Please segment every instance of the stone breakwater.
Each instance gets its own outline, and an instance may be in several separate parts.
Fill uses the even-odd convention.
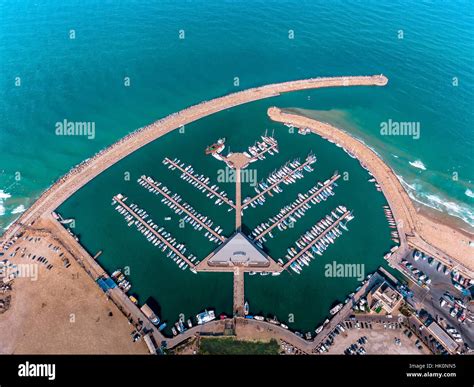
[[[472,260],[472,248],[469,243],[473,236],[439,223],[419,214],[394,172],[379,156],[362,142],[353,137],[346,132],[329,124],[299,115],[285,112],[278,108],[273,107],[268,109],[268,115],[274,121],[289,124],[297,128],[309,128],[312,132],[341,146],[358,159],[362,166],[368,170],[375,177],[383,192],[389,204],[395,218],[400,238],[400,257],[410,246],[426,252],[432,256],[442,260],[451,267],[458,263],[471,278],[474,267]],[[444,230],[440,235],[440,229]],[[447,235],[446,239],[443,235]]]
[[[70,171],[60,178],[41,195],[29,209],[7,229],[2,237],[4,243],[20,231],[22,225],[30,225],[41,216],[47,216],[78,190],[106,169],[140,148],[167,133],[201,118],[232,107],[253,101],[277,96],[282,93],[300,90],[330,87],[361,86],[384,86],[389,81],[383,75],[359,76],[315,78],[272,84],[244,90],[197,104],[172,114],[149,125],[138,129],[74,167]]]

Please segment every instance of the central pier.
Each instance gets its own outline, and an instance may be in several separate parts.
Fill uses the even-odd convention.
[[[241,219],[242,215],[241,200],[241,170],[238,166],[235,171],[236,175],[236,197],[235,218],[235,229],[240,231],[241,227]]]
[[[306,252],[314,245],[339,224],[342,220],[346,218],[350,213],[351,212],[347,211],[333,223],[319,235],[302,249],[293,257],[286,263],[283,266],[284,269],[287,269],[292,263],[296,261]]]
[[[244,272],[241,272],[239,268],[235,268],[233,276],[233,305],[234,315],[242,317],[244,314],[245,295],[244,286]]]

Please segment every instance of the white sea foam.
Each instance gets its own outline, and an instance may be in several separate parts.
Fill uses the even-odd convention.
[[[446,213],[452,216],[459,218],[472,227],[474,227],[474,210],[470,207],[453,201],[428,192],[424,191],[421,184],[415,183],[410,184],[404,180],[401,176],[397,175],[399,180],[406,190],[410,198],[418,203],[440,212]]]
[[[3,231],[7,231],[15,221],[12,221],[11,223],[6,226],[3,230]]]
[[[0,216],[4,215],[5,213],[5,208],[3,204],[5,200],[11,197],[11,195],[6,192],[2,190],[0,190]]]
[[[26,210],[24,205],[20,205],[18,206],[10,212],[12,213],[10,214],[18,214],[24,212]]]
[[[399,175],[396,175],[399,180],[403,186],[407,189],[408,193],[409,193],[412,191],[416,191],[417,187],[416,188],[416,183],[411,184],[411,185],[403,179],[403,177]]]
[[[11,195],[6,192],[5,192],[2,190],[0,190],[0,200],[2,201],[11,197]]]
[[[414,167],[422,170],[426,170],[426,168],[422,161],[420,160],[416,160],[412,162],[410,160],[409,164]]]
[[[465,194],[465,195],[469,197],[474,198],[474,192],[472,190],[468,189],[466,189]]]

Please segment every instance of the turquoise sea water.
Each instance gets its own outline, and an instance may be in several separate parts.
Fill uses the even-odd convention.
[[[110,195],[130,189],[137,204],[150,206],[161,217],[159,202],[144,191],[123,185],[123,171],[145,172],[164,180],[173,177],[161,170],[162,152],[180,144],[169,156],[187,157],[207,170],[216,167],[216,160],[200,159],[203,146],[225,134],[234,151],[248,144],[266,127],[280,131],[283,142],[300,141],[287,136],[283,126],[269,122],[265,117],[265,107],[274,104],[331,122],[358,136],[377,151],[404,181],[407,189],[416,200],[474,225],[473,121],[474,84],[474,7],[472,1],[427,3],[370,1],[358,2],[322,1],[162,1],[145,4],[138,1],[17,1],[0,1],[0,229],[4,229],[49,186],[71,167],[135,129],[192,104],[241,89],[276,82],[316,76],[386,74],[390,83],[384,88],[325,89],[289,95],[236,108],[189,126],[186,136],[173,133],[119,163],[67,202],[63,210],[76,218],[82,242],[91,251],[105,249],[101,263],[109,270],[141,258],[152,259],[154,251],[110,209]],[[296,284],[294,275],[283,288],[276,278],[249,278],[247,287],[252,307],[284,316],[296,312],[296,328],[307,329],[325,315],[332,299],[345,295],[354,285],[354,280],[336,284],[314,280],[306,270]],[[147,294],[157,297],[170,321],[180,312],[191,314],[207,306],[231,313],[231,278],[224,275],[199,276],[183,273],[201,296],[184,291],[181,277],[175,281],[158,281],[176,271],[175,265],[160,265],[151,271],[137,264],[132,271],[133,288],[143,299]],[[355,201],[356,218],[349,234],[342,236],[327,259],[365,259],[373,269],[379,264],[380,255],[388,246],[384,234],[377,240],[362,232],[362,224],[377,232],[381,221],[379,212],[366,211]],[[314,139],[308,144],[322,160],[314,178],[324,178],[335,169],[349,168],[355,176],[364,172],[337,148]],[[65,120],[95,122],[95,138],[55,136],[55,123]],[[387,121],[420,123],[420,139],[404,136],[381,136],[380,124]],[[302,323],[300,315],[303,303],[292,286],[303,286],[309,294],[335,294],[317,303]],[[347,201],[350,190],[378,196],[371,186],[359,188],[366,176],[360,174],[358,180],[341,184],[336,200]],[[277,160],[261,165],[261,174],[285,161],[282,153]],[[205,239],[189,232],[189,245],[206,251],[206,245],[192,242]],[[225,211],[216,215],[223,227],[232,228]],[[165,305],[162,295],[176,294],[183,298]],[[130,87],[124,87],[124,77],[130,78]],[[313,264],[310,268],[316,273],[322,270]],[[262,288],[257,280],[270,283]],[[122,237],[112,243],[116,232]],[[177,190],[185,187],[173,181]],[[237,138],[237,129],[246,134]],[[295,194],[288,189],[288,200]]]
[[[0,1],[0,119],[0,228],[4,228],[50,184],[71,167],[130,131],[186,106],[240,89],[268,83],[315,76],[385,73],[391,82],[375,99],[366,90],[321,90],[306,108],[353,131],[376,149],[406,182],[416,199],[474,224],[473,197],[473,97],[474,7],[471,1],[430,3],[367,1],[362,2],[266,1],[165,1],[153,2],[69,1]],[[96,124],[96,140],[54,136],[55,123],[63,120],[92,121]],[[380,123],[389,120],[421,123],[420,140],[397,136],[380,136]],[[130,77],[131,87],[124,87],[124,77]],[[179,40],[179,30],[184,30],[185,39]],[[452,85],[453,76],[458,78],[458,87]],[[234,86],[234,77],[239,77],[240,86]],[[71,30],[75,30],[75,39],[69,39]],[[294,30],[294,39],[289,39],[289,30]],[[453,172],[460,180],[452,181]],[[18,76],[22,86],[15,85]]]

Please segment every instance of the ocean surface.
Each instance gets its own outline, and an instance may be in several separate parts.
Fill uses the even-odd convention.
[[[277,138],[281,135],[281,155],[262,166],[262,174],[280,165],[296,146],[305,145],[322,157],[314,178],[323,179],[335,169],[349,169],[357,179],[340,184],[341,192],[334,198],[344,203],[353,193],[356,218],[350,232],[334,245],[334,258],[353,260],[356,255],[374,269],[391,242],[381,230],[380,206],[365,211],[355,196],[375,195],[373,200],[382,200],[372,186],[358,187],[368,179],[364,171],[338,148],[314,137],[308,142],[289,136],[284,127],[265,118],[266,107],[275,104],[334,124],[352,133],[373,148],[395,171],[414,200],[462,221],[465,226],[474,226],[474,137],[472,127],[474,120],[474,5],[471,1],[426,3],[373,1],[355,2],[328,1],[154,1],[62,1],[0,1],[0,229],[4,230],[56,179],[75,165],[135,129],[195,103],[243,89],[274,82],[320,76],[385,74],[390,83],[384,88],[344,88],[299,92],[237,108],[191,125],[182,138],[175,132],[124,160],[87,186],[64,205],[65,215],[76,217],[81,240],[90,251],[105,250],[100,262],[109,270],[125,265],[130,259],[152,258],[155,251],[110,208],[110,195],[124,190],[123,171],[135,171],[129,189],[139,173],[146,172],[158,178],[172,178],[160,169],[163,154],[185,158],[209,172],[217,160],[202,161],[202,147],[224,134],[235,151],[247,145],[266,128],[275,130]],[[161,301],[171,293],[183,298],[163,306],[170,321],[179,313],[194,314],[208,305],[230,314],[232,279],[225,275],[186,275],[202,296],[188,293],[181,277],[166,276],[177,268],[170,264],[146,271],[147,265],[132,271],[133,285],[141,300],[151,295]],[[303,286],[311,294],[332,294],[304,317],[313,325],[324,316],[331,301],[348,293],[354,285],[353,280],[332,287],[333,294],[307,272],[284,283],[280,278],[251,278],[246,282],[253,308],[284,316],[296,310],[299,317],[306,299],[297,300],[292,286]],[[94,123],[94,137],[56,135],[57,123],[65,121]],[[158,200],[133,187],[133,200],[155,208],[157,221],[162,215]],[[225,214],[217,214],[222,227],[233,228]],[[408,129],[408,135],[398,135],[392,130],[397,125]],[[194,243],[202,255],[211,247]],[[161,278],[177,278],[173,282],[154,279],[159,270]],[[387,135],[381,133],[382,126],[391,127]],[[309,329],[307,321],[294,328]],[[294,192],[289,190],[283,199],[290,200]],[[282,246],[269,247],[277,255]],[[263,288],[256,280],[270,283]],[[205,239],[191,233],[186,237]],[[375,233],[363,233],[364,226]],[[287,307],[290,298],[297,305]],[[148,281],[136,280],[148,275]]]

